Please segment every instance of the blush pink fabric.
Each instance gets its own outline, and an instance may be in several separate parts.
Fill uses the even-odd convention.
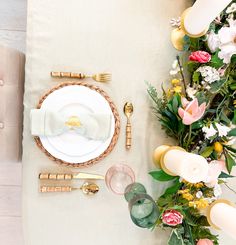
[[[0,162],[17,162],[21,160],[22,142],[22,136],[23,102],[24,78],[25,55],[18,51],[6,47],[0,46]]]

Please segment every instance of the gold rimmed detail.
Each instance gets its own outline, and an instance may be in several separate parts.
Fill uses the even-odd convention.
[[[164,163],[164,158],[167,152],[168,152],[175,149],[175,150],[179,150],[187,152],[186,151],[186,150],[178,146],[171,146],[163,152],[160,159],[160,165],[162,170],[166,173],[172,176],[176,176],[177,175],[173,173],[168,169],[167,169]]]
[[[187,31],[185,27],[184,23],[186,16],[189,12],[191,10],[191,6],[190,8],[187,8],[183,13],[181,17],[181,28],[187,36],[194,38],[198,38],[205,35],[207,32],[209,28],[206,28],[205,30],[198,34],[192,34]]]
[[[235,205],[231,202],[225,199],[219,199],[217,200],[212,203],[211,204],[207,209],[206,211],[206,215],[208,223],[212,226],[211,227],[217,230],[222,230],[214,224],[211,219],[210,216],[211,209],[217,204],[222,203],[229,205],[233,207],[235,207]]]

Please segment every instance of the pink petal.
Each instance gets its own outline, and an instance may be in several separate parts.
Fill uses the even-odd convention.
[[[183,119],[183,124],[187,125],[191,125],[194,121],[195,123],[195,121],[192,115],[185,111]]]
[[[185,97],[181,97],[181,103],[184,108],[189,104],[189,102]]]
[[[178,111],[179,116],[183,119],[184,115],[185,112],[183,108],[179,108]]]
[[[198,109],[198,112],[194,115],[193,116],[195,119],[195,121],[199,121],[197,120],[201,119],[205,112],[206,107],[206,103],[204,101],[203,105],[202,103]]]
[[[195,97],[195,99],[191,101],[188,105],[185,110],[189,112],[194,115],[195,114],[198,112],[199,104],[198,106],[198,101]]]

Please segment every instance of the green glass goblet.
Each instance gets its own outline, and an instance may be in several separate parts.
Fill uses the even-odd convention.
[[[125,190],[124,196],[127,202],[129,202],[137,195],[142,193],[146,193],[146,188],[140,183],[137,182],[133,183],[127,186]]]
[[[142,194],[136,194],[134,198],[130,200],[129,205],[129,209],[131,218],[134,224],[135,224],[140,227],[145,228],[149,228],[153,227],[156,223],[159,217],[160,213],[156,204],[152,197],[145,193],[140,193]]]

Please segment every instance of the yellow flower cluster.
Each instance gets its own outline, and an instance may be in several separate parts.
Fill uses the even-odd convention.
[[[173,87],[168,89],[167,92],[167,97],[172,97],[173,93],[181,93],[182,91],[181,81],[178,79],[173,79],[172,78],[171,83],[173,86]]]
[[[190,183],[184,180],[182,182],[189,187],[201,188],[205,185],[201,182],[197,183]]]
[[[202,199],[191,201],[189,203],[189,207],[193,207],[199,209],[204,209],[209,206],[209,204],[207,200],[203,198],[200,198]]]
[[[193,195],[189,193],[191,191],[188,189],[183,189],[185,190],[180,190],[179,189],[178,194],[181,194],[183,198],[189,201],[191,201],[195,198],[194,197]]]
[[[188,181],[183,180],[183,183],[188,187],[185,189],[180,190],[179,189],[178,194],[182,195],[182,198],[186,199],[188,202],[189,207],[193,207],[199,209],[203,209],[210,205],[209,204],[207,200],[205,198],[201,197],[201,198],[196,196],[198,195],[196,194],[199,190],[200,188],[204,187],[204,184],[202,182],[196,183],[195,184],[187,182]]]
[[[178,84],[180,84],[180,80],[178,79],[172,79],[171,84],[172,82],[173,88],[173,92],[177,93],[181,93],[182,91],[182,87]]]

